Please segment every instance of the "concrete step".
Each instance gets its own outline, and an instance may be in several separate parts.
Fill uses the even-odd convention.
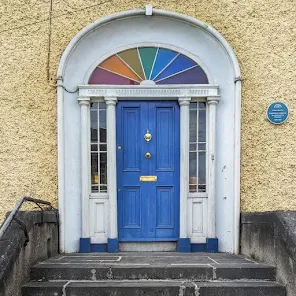
[[[154,280],[120,281],[108,280],[110,281],[77,281],[73,282],[69,281],[53,282],[31,282],[23,287],[23,296],[61,296],[65,295],[70,296],[124,296],[128,295],[139,296],[169,296],[173,295],[180,296],[241,296],[286,296],[285,288],[280,285],[273,282],[261,281],[224,281],[202,282],[162,280],[164,281]]]
[[[223,264],[200,265],[196,264],[192,265],[180,264],[172,265],[159,265],[155,264],[151,265],[135,265],[106,264],[106,265],[91,263],[82,263],[78,265],[69,264],[45,263],[36,264],[31,270],[31,280],[39,281],[62,280],[110,280],[108,279],[119,280],[158,279],[184,279],[197,281],[223,279],[230,280],[243,279],[266,280],[274,281],[276,276],[276,268],[262,264],[247,264],[243,263],[237,264],[221,263]]]

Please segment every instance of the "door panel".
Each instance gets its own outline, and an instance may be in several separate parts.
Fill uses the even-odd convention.
[[[117,146],[121,147],[117,151],[118,195],[118,218],[119,240],[124,241],[162,241],[177,240],[179,235],[179,160],[180,156],[179,147],[179,106],[177,102],[141,101],[120,101],[117,105]],[[157,176],[157,182],[140,182],[140,176]],[[152,136],[150,143],[145,142],[144,135],[148,129]],[[151,153],[151,158],[144,157],[147,152]]]
[[[123,201],[123,228],[136,228],[140,229],[141,227],[141,197],[141,188],[139,187],[123,187],[123,191],[122,195]]]
[[[156,170],[161,171],[174,170],[174,139],[175,132],[174,129],[174,123],[172,120],[174,117],[174,107],[156,107],[156,166]]]
[[[156,202],[156,227],[157,229],[174,228],[174,194],[173,187],[161,187],[157,186],[156,193],[157,191]]]
[[[137,107],[131,108],[132,107],[127,107],[122,109],[123,114],[122,118],[124,123],[123,134],[123,148],[124,146],[123,155],[123,171],[139,171],[141,166],[140,151],[140,146],[137,144],[140,143],[140,127],[139,123],[140,121],[140,117],[141,107]]]

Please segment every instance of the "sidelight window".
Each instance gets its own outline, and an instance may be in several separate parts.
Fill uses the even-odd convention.
[[[91,146],[91,192],[95,193],[96,192],[103,193],[107,193],[107,158],[106,119],[106,104],[102,103],[95,102],[91,104],[90,113],[91,124],[90,122]]]
[[[206,110],[206,102],[190,102],[189,135],[189,192],[206,192],[206,159],[207,137]]]

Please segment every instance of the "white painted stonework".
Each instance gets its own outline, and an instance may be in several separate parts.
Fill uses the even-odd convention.
[[[180,238],[190,238],[192,243],[205,243],[207,237],[216,238],[216,230],[215,169],[216,113],[216,106],[220,99],[218,86],[209,85],[183,85],[159,86],[155,85],[149,86],[128,86],[84,85],[79,87],[78,101],[81,107],[81,148],[82,186],[81,190],[82,218],[82,238],[91,238],[91,243],[107,243],[107,238],[117,238],[117,213],[116,150],[116,119],[115,106],[119,98],[133,100],[161,99],[178,100],[180,107]],[[207,180],[208,193],[191,193],[190,199],[188,194],[189,174],[189,103],[200,98],[206,99],[208,106],[208,123],[207,127],[208,133],[208,173]],[[90,142],[89,125],[90,117],[89,102],[96,100],[105,101],[107,106],[107,155],[108,194],[91,193],[90,186]],[[109,207],[102,206],[102,198],[105,204],[109,203]],[[102,229],[100,233],[89,229]],[[194,95],[189,98],[188,94]],[[97,220],[98,217],[105,218]],[[205,97],[205,94],[212,95]],[[158,249],[162,251],[167,249]],[[187,208],[189,213],[188,217]]]
[[[240,162],[240,96],[241,92],[240,73],[237,61],[230,47],[220,34],[210,27],[194,19],[179,14],[156,10],[148,7],[147,12],[150,16],[146,16],[145,10],[135,10],[121,13],[104,18],[83,29],[70,43],[63,54],[58,71],[58,126],[59,180],[60,238],[62,252],[77,252],[79,248],[79,237],[91,237],[91,243],[106,243],[108,238],[117,238],[117,195],[116,172],[116,123],[115,110],[117,99],[174,99],[180,102],[181,153],[180,160],[181,171],[180,186],[180,238],[191,238],[191,243],[204,243],[207,237],[219,237],[219,251],[238,253],[239,214],[240,198],[239,194]],[[117,52],[138,46],[160,46],[178,51],[199,63],[209,78],[209,85],[177,85],[163,86],[151,85],[129,86],[89,86],[87,83],[92,72],[99,63]],[[200,98],[206,99],[208,114],[207,180],[208,193],[188,193],[188,174],[189,102]],[[107,106],[108,172],[108,194],[91,194],[90,188],[89,117],[89,103],[93,100],[105,100]]]

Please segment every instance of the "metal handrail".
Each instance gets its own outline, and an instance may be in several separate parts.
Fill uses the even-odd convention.
[[[50,202],[37,199],[30,197],[25,196],[23,197],[22,197],[14,208],[9,215],[2,225],[0,229],[0,240],[9,226],[12,221],[12,220],[16,219],[17,220],[15,217],[24,202],[32,202],[36,204],[42,211],[42,209],[39,204],[50,206],[52,210],[53,209],[56,210],[51,204]]]

